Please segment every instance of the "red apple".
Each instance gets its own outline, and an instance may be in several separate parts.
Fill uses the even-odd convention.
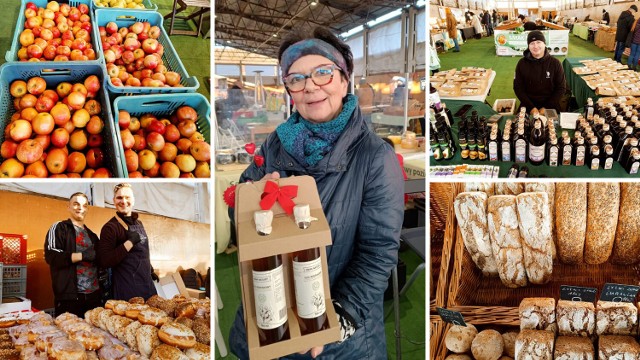
[[[83,172],[86,167],[87,163],[86,158],[84,154],[76,151],[68,155],[67,166],[66,172],[79,173]]]
[[[190,147],[190,153],[196,161],[201,161],[210,162],[210,145],[204,141],[194,141]]]
[[[128,149],[124,151],[126,165],[127,167],[127,171],[130,172],[136,171],[138,168],[138,161],[139,161],[137,153],[130,149]]]
[[[5,159],[11,158],[15,156],[17,151],[18,143],[15,142],[9,139],[8,139],[4,141],[0,147],[0,155]]]
[[[68,160],[68,156],[66,152],[62,149],[58,148],[54,148],[49,151],[46,158],[45,163],[49,172],[52,174],[62,174],[66,169]]]
[[[175,164],[171,162],[163,162],[160,168],[160,172],[164,178],[179,178],[180,176],[180,171],[179,167]]]
[[[0,166],[0,178],[16,178],[21,177],[24,173],[24,166],[21,162],[14,158],[10,158],[5,160]]]
[[[69,140],[69,133],[63,128],[57,128],[52,132],[51,137],[51,144],[55,147],[60,148],[64,147],[68,144]]]
[[[149,149],[156,151],[161,151],[163,148],[165,144],[164,137],[163,139],[162,135],[156,132],[151,132],[146,136],[147,146]]]
[[[100,148],[96,147],[97,148],[92,148],[88,151],[86,156],[87,164],[90,168],[95,169],[97,169],[103,166],[104,160],[104,154],[102,150]]]
[[[25,164],[30,164],[38,160],[42,157],[44,149],[42,145],[37,141],[33,139],[28,139],[21,142],[18,146],[16,152],[16,156],[18,160]]]
[[[37,178],[45,178],[48,176],[48,172],[47,168],[45,164],[42,160],[38,160],[38,161],[32,163],[27,166],[25,171],[25,175],[29,175],[33,176]]]

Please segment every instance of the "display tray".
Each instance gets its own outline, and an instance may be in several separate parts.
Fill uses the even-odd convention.
[[[446,325],[436,314],[435,319],[433,315],[430,322],[430,353],[432,359],[444,359],[444,354],[442,350],[445,349],[443,342],[444,336],[443,329]]]
[[[155,4],[154,4],[149,0],[143,0],[142,3],[145,7],[144,9],[134,9],[137,11],[157,11],[159,7]],[[98,5],[96,1],[94,1],[96,0],[92,1],[92,10],[95,11],[100,9],[101,10],[114,10],[123,9],[121,8],[116,8],[106,7]]]
[[[436,325],[436,331],[438,331],[437,335],[439,336],[438,341],[438,345],[435,350],[431,346],[431,359],[442,360],[448,356],[455,354],[447,349],[444,341],[446,334],[453,325],[442,321],[440,321],[441,324]],[[509,332],[513,332],[520,333],[519,322],[517,325],[501,326],[496,326],[492,324],[484,324],[468,321],[465,316],[465,322],[473,324],[479,332],[489,329],[495,330],[502,334]],[[471,352],[465,354],[472,357]],[[432,320],[432,329],[434,329],[433,322]],[[507,356],[504,352],[502,356]]]
[[[453,250],[453,244],[451,240],[455,232],[455,222],[446,221],[455,217],[452,204],[457,193],[456,189],[459,185],[450,183],[435,183],[430,185],[430,208],[429,213],[430,217],[431,269],[431,274],[430,313],[436,313],[435,307],[443,307],[446,303],[446,298],[448,291],[448,283]]]

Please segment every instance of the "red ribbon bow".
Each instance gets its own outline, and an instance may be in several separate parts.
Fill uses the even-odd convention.
[[[289,185],[280,187],[275,181],[267,181],[261,198],[260,205],[263,210],[270,210],[277,200],[278,202],[288,215],[293,213],[294,202],[291,200],[297,196],[298,186],[296,185]]]

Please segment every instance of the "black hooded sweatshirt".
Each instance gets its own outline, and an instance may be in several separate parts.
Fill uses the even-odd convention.
[[[559,112],[560,110],[560,100],[566,90],[566,81],[564,71],[560,61],[550,55],[546,49],[543,57],[536,60],[528,49],[524,51],[524,57],[520,59],[516,67],[514,78],[513,88],[516,95],[520,101],[521,106],[525,106],[528,112],[534,108],[541,108],[554,109]]]

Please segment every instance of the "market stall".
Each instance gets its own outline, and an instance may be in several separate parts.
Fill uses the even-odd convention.
[[[522,56],[525,49],[527,49],[527,36],[529,32],[520,32],[509,30],[496,30],[494,32],[496,51],[497,56]],[[546,39],[546,44],[550,54],[556,56],[560,56],[567,55],[569,48],[569,42],[568,38],[569,30],[542,30],[543,33]]]
[[[594,39],[594,44],[600,48],[606,51],[613,52],[615,49],[616,42],[615,41],[615,36],[616,28],[605,27],[603,26],[598,29],[595,34]]]

